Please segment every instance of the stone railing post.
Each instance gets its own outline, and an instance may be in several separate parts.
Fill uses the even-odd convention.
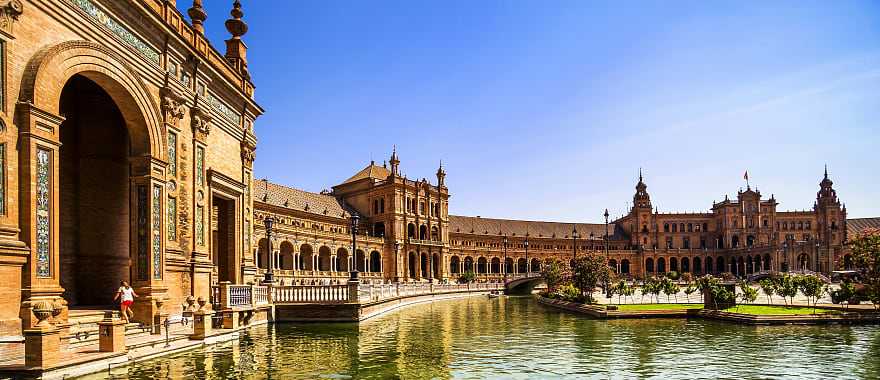
[[[348,290],[348,303],[359,303],[359,293],[358,295],[359,281],[356,279],[351,279],[347,282]]]
[[[120,319],[113,318],[113,312],[109,311],[105,312],[104,319],[98,322],[99,328],[99,352],[122,352],[126,351],[125,336],[125,322]]]
[[[249,285],[250,289],[250,293],[251,297],[250,302],[251,307],[255,307],[257,303],[257,299],[255,287],[253,284],[251,284]]]
[[[192,339],[202,340],[211,335],[212,327],[212,319],[213,311],[205,308],[203,303],[199,302],[200,306],[199,309],[193,312],[193,333],[191,336]]]
[[[39,301],[34,303],[33,308],[33,313],[38,321],[34,327],[23,331],[25,339],[25,367],[32,367],[49,368],[56,365],[60,360],[61,343],[60,340],[60,331],[53,325],[48,320],[52,312],[52,305],[47,301]]]
[[[223,281],[219,283],[220,295],[220,305],[213,305],[215,310],[221,310],[225,309],[229,307],[231,301],[229,291],[229,285],[232,283],[228,281]]]

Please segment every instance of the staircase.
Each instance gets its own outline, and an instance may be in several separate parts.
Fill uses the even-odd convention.
[[[105,312],[110,310],[70,310],[68,319],[69,325],[67,333],[61,335],[62,346],[66,345],[69,350],[75,350],[98,344],[99,332],[99,323],[104,317]],[[151,328],[138,323],[132,322],[125,326],[126,341],[136,338],[151,335]],[[119,311],[112,311],[115,318],[119,318]]]

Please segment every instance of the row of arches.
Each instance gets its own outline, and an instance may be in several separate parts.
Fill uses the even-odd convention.
[[[381,273],[383,268],[382,263],[382,255],[378,250],[371,250],[368,255],[364,250],[357,249],[354,259],[355,264],[352,265],[349,251],[342,247],[336,249],[335,253],[326,245],[319,247],[317,254],[311,245],[307,244],[300,245],[299,252],[295,252],[294,245],[288,241],[282,241],[277,250],[274,269],[290,270],[349,272],[353,266],[357,271]],[[260,239],[259,244],[257,262],[259,269],[269,269],[269,260],[267,243],[266,239]]]
[[[429,228],[425,225],[420,225],[417,230],[415,223],[409,223],[407,226],[407,237],[411,239],[427,240],[438,241],[440,240],[439,230],[437,226],[432,226],[429,233]]]
[[[715,258],[709,257],[702,258],[698,257],[691,258],[685,257],[680,258],[674,257],[666,258],[662,257],[655,259],[650,257],[645,259],[645,272],[650,273],[664,273],[670,271],[685,273],[706,274],[729,272],[739,275],[744,275],[771,269],[773,262],[770,254],[750,256],[750,255],[731,258],[727,261],[724,256]],[[805,256],[798,259],[809,260]]]
[[[468,272],[472,272],[479,275],[482,274],[524,273],[541,271],[541,262],[538,258],[534,258],[529,261],[524,258],[507,258],[504,262],[504,266],[502,269],[502,259],[498,257],[487,258],[485,257],[480,257],[475,261],[471,256],[467,256],[462,259],[458,256],[451,256],[449,264],[449,269],[451,274],[459,274]]]

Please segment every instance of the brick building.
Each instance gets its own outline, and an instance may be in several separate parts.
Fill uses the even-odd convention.
[[[52,305],[52,323],[63,330],[81,311],[114,307],[112,299],[121,280],[130,281],[140,296],[133,307],[138,321],[151,321],[163,302],[165,310],[178,315],[187,296],[209,297],[211,284],[220,281],[244,282],[257,270],[250,254],[251,182],[255,146],[254,121],[263,111],[254,100],[242,36],[246,30],[239,2],[230,1],[231,17],[225,22],[230,34],[224,54],[212,47],[202,33],[206,15],[198,0],[189,9],[191,25],[177,9],[175,1],[161,0],[0,0],[0,174],[0,352],[21,350],[22,332],[37,323],[31,307],[38,303]]]
[[[409,179],[399,173],[400,161],[395,151],[386,165],[379,166],[374,162],[341,184],[319,194],[286,187],[263,180],[255,182],[255,237],[261,237],[258,255],[261,274],[267,270],[269,263],[262,220],[269,215],[277,220],[272,246],[277,277],[289,283],[342,282],[353,264],[367,280],[397,281],[456,280],[463,272],[474,272],[480,281],[500,280],[505,274],[518,275],[539,272],[544,258],[555,257],[566,261],[585,252],[607,253],[609,265],[619,273],[632,276],[673,271],[698,274],[730,272],[739,276],[767,270],[793,270],[827,272],[847,265],[844,246],[848,231],[880,224],[880,218],[857,219],[852,226],[825,170],[812,211],[780,211],[774,195],[765,199],[757,189],[740,190],[735,201],[728,198],[714,203],[705,213],[660,213],[654,208],[641,173],[636,185],[632,206],[627,215],[607,223],[567,223],[511,220],[448,215],[449,190],[445,185],[445,170],[440,166],[434,181]],[[355,262],[351,263],[350,217],[354,213],[360,217]]]

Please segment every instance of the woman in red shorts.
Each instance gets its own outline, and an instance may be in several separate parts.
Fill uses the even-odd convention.
[[[130,308],[133,303],[135,297],[139,297],[138,296],[126,281],[121,281],[121,285],[118,290],[116,296],[114,297],[114,301],[121,298],[121,302],[120,307],[122,318],[128,323],[130,322],[130,318],[133,317],[133,313]]]

